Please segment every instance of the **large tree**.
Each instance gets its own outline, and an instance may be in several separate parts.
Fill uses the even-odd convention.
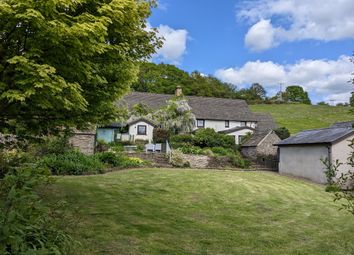
[[[232,98],[236,96],[235,87],[230,84],[224,83],[212,76],[207,76],[195,71],[190,74],[173,65],[166,64],[142,63],[140,67],[139,77],[138,81],[133,84],[132,87],[135,91],[155,93],[160,93],[173,94],[177,86],[181,86],[183,90],[184,95],[208,96],[211,97],[223,97]]]
[[[286,89],[285,93],[283,93],[283,97],[286,101],[290,102],[294,102],[307,104],[311,104],[308,94],[302,87],[297,85],[292,85],[294,86],[288,86]]]
[[[153,0],[37,0],[1,0],[0,5],[0,132],[5,131],[14,133],[24,130],[37,134],[45,133],[59,127],[69,126],[74,127],[82,127],[90,123],[100,123],[114,118],[117,112],[114,102],[129,89],[129,85],[136,80],[138,69],[138,62],[150,57],[160,43],[154,30],[146,30],[146,19],[150,14],[151,7],[155,4]]]

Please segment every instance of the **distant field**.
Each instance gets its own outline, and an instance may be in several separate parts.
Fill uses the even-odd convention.
[[[354,218],[351,214],[338,210],[339,204],[334,202],[331,194],[325,192],[323,186],[267,172],[253,172],[180,169],[146,169],[115,172],[103,175],[74,177],[58,177],[56,183],[48,194],[49,198],[65,198],[68,209],[78,222],[72,225],[72,234],[82,245],[72,253],[77,255],[112,254],[150,255],[224,254],[271,255],[275,254],[290,255],[300,254],[323,255],[345,255],[354,254]]]
[[[260,105],[250,105],[251,109],[255,112],[263,112],[270,113],[273,117],[279,126],[284,126],[288,128],[292,134],[296,133],[303,130],[327,127],[336,122],[354,120],[354,113],[351,113],[349,107],[320,106],[306,105],[299,104],[279,105],[267,105],[264,104]]]

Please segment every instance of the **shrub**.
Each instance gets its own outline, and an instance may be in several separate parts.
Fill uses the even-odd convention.
[[[133,157],[125,157],[122,163],[122,167],[126,168],[135,167],[139,167],[143,166],[147,164],[146,162],[139,158]]]
[[[250,166],[250,162],[247,160],[243,159],[241,155],[239,154],[241,153],[235,153],[231,155],[229,155],[230,163],[235,167],[244,168],[248,168]]]
[[[208,147],[220,147],[231,148],[235,145],[234,139],[232,136],[224,135],[226,134],[221,134],[217,133],[214,129],[208,128],[204,128],[206,129],[201,129],[197,130],[193,139],[193,144],[196,146],[200,146],[201,148]]]
[[[170,162],[174,167],[190,167],[190,163],[183,158],[183,153],[181,151],[175,150],[174,150],[171,155]]]
[[[168,141],[170,137],[170,131],[160,128],[154,128],[153,133],[153,139],[155,143],[165,143],[167,139]]]
[[[92,156],[88,156],[80,152],[73,150],[57,155],[53,154],[45,157],[41,160],[41,165],[48,167],[53,174],[58,175],[76,175],[91,174],[104,173],[104,165],[99,161],[97,157]]]
[[[109,144],[103,140],[102,139],[98,139],[96,142],[96,151],[99,152],[103,152],[108,151],[109,148]]]
[[[205,148],[203,149],[202,150],[202,154],[206,155],[207,156],[214,156],[214,155],[213,151],[209,148]]]
[[[203,150],[200,147],[191,145],[183,145],[183,146],[178,148],[178,150],[185,154],[194,154],[198,155],[203,154]]]
[[[113,167],[118,167],[122,165],[123,157],[122,155],[114,152],[98,152],[100,153],[96,153],[95,156],[99,161],[105,164],[109,165]]]
[[[100,153],[96,153],[95,156],[99,161],[110,166],[114,167],[127,168],[134,167],[138,167],[146,165],[147,163],[139,158],[129,157],[119,153],[109,152],[102,152]]]
[[[1,182],[0,189],[0,254],[67,254],[70,250],[74,240],[65,232],[65,228],[63,224],[66,224],[67,220],[63,220],[63,215],[59,207],[55,208],[49,207],[43,203],[38,191],[50,182],[48,170],[35,166],[21,166],[10,171]]]
[[[194,135],[189,134],[182,134],[178,135],[174,135],[170,137],[170,141],[172,144],[174,143],[178,144],[177,143],[181,144],[179,143],[188,144],[193,144],[194,141],[193,136]]]
[[[274,130],[274,131],[278,136],[281,140],[283,140],[289,137],[290,137],[290,132],[286,127],[283,127],[279,128]]]
[[[214,154],[223,156],[230,155],[235,153],[233,149],[221,147],[214,147],[212,148],[211,149],[211,150]]]
[[[35,154],[37,154],[37,156],[42,156],[52,154],[64,154],[64,153],[72,148],[69,143],[68,138],[68,136],[64,135],[66,136],[54,137],[47,137],[40,142],[35,148]]]
[[[34,157],[28,153],[22,151],[17,149],[13,149],[9,150],[0,150],[0,179],[1,179],[12,169],[21,166],[21,164],[30,163],[34,163],[35,161]]]

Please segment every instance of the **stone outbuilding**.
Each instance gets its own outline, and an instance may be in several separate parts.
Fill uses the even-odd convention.
[[[354,170],[350,165],[345,164],[352,150],[349,146],[354,138],[354,129],[351,127],[342,127],[337,125],[330,128],[311,130],[301,132],[282,141],[276,144],[279,148],[279,173],[291,175],[308,179],[318,183],[325,183],[327,182],[324,165],[320,159],[328,159],[334,163],[337,159],[344,164],[339,167],[339,174]]]
[[[72,147],[77,149],[81,152],[85,154],[90,155],[94,154],[95,150],[96,138],[96,131],[94,130],[87,130],[83,131],[75,130],[73,136],[69,138],[69,143]]]
[[[242,154],[248,158],[254,160],[256,160],[261,157],[271,157],[276,158],[277,156],[277,149],[278,147],[274,145],[282,140],[276,135],[274,131],[270,130],[271,131],[259,131],[254,133],[251,138],[244,143],[241,148]]]

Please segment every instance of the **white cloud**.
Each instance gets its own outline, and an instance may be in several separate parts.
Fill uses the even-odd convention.
[[[243,1],[238,10],[237,15],[239,18],[248,20],[252,25],[247,34],[245,40],[246,45],[254,50],[264,50],[275,46],[282,42],[309,39],[328,41],[349,38],[354,38],[354,0],[257,0],[254,1]],[[265,35],[264,39],[259,39],[261,35]]]
[[[271,20],[264,20],[262,19],[257,23],[250,28],[245,37],[245,43],[247,47],[254,51],[260,51],[271,48],[272,47],[277,43],[275,40],[276,30],[272,25],[270,21]]]
[[[184,54],[186,53],[188,36],[188,31],[184,29],[174,29],[166,25],[161,25],[157,28],[158,32],[158,36],[164,38],[162,48],[158,49],[154,57],[166,62],[174,64],[179,64]]]
[[[353,85],[348,83],[351,77],[354,67],[350,61],[348,56],[342,56],[335,60],[328,60],[324,59],[318,60],[301,60],[294,64],[282,65],[271,61],[265,62],[257,61],[245,63],[242,67],[229,68],[216,70],[215,76],[225,82],[231,83],[242,88],[256,82],[261,83],[272,96],[279,89],[279,83],[284,83],[284,85],[300,85],[312,95],[314,102],[325,100],[327,101],[331,99],[342,101],[346,101],[350,97],[350,93],[353,89]]]

